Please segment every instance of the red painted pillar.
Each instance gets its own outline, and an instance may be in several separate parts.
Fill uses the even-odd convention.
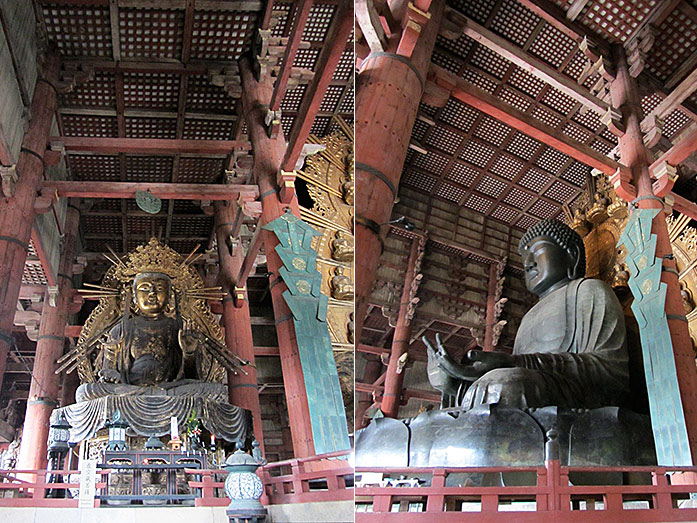
[[[660,212],[654,219],[652,225],[652,232],[657,238],[656,256],[663,259],[663,269],[660,280],[667,285],[665,309],[673,347],[677,377],[693,461],[697,458],[697,375],[691,341],[681,296],[676,265],[673,256],[664,212]],[[624,49],[618,45],[616,52],[617,75],[611,87],[612,101],[614,107],[621,111],[626,129],[625,133],[619,140],[621,163],[631,168],[632,182],[637,191],[637,197],[653,196],[653,191],[649,168],[653,160],[652,155],[644,145],[640,124],[643,117],[638,86],[629,73]],[[637,208],[654,208],[663,209],[663,203],[655,199],[645,199],[637,202]]]
[[[397,321],[395,328],[388,366],[386,374],[384,390],[381,405],[381,409],[385,417],[397,418],[402,395],[402,388],[404,377],[404,368],[399,369],[401,359],[408,350],[411,333],[411,320],[409,312],[413,284],[417,275],[416,266],[419,259],[420,245],[420,238],[413,238],[411,247]]]
[[[291,313],[282,295],[287,288],[278,274],[282,263],[275,249],[279,242],[272,231],[262,230],[261,234],[270,275],[270,289],[276,326],[294,452],[296,457],[312,456],[315,452],[309,409],[304,380]],[[281,204],[276,181],[286,147],[282,129],[275,138],[269,138],[264,121],[273,90],[271,78],[267,77],[260,82],[255,79],[248,58],[244,57],[239,62],[243,88],[242,103],[254,156],[253,172],[260,191],[260,198],[262,202],[262,214],[258,227],[265,225],[282,215],[286,207],[290,207],[293,213],[299,216],[297,197],[294,193],[288,205]]]
[[[371,53],[363,62],[357,76],[355,144],[356,150],[356,249],[361,255],[356,257],[356,285],[356,341],[359,342],[369,297],[374,283],[386,229],[384,225],[389,221],[396,196],[402,170],[423,90],[444,6],[444,0],[433,0],[429,9],[430,19],[422,29],[410,58],[397,53],[400,35],[391,39],[391,44],[386,53]],[[402,10],[395,7],[395,14]]]
[[[248,360],[253,366],[255,359],[249,305],[246,291],[244,300],[236,302],[232,299],[237,277],[245,257],[239,245],[231,256],[228,240],[233,228],[236,205],[230,202],[215,202],[216,235],[220,268],[219,280],[227,294],[223,301],[223,323],[225,330],[225,340],[228,348],[242,358]],[[252,411],[255,439],[263,446],[261,411],[257,383],[256,367],[248,366],[244,368],[247,374],[240,372],[238,374],[228,373],[228,390],[230,403]]]
[[[60,65],[60,56],[55,52],[48,52],[36,84],[31,106],[32,119],[22,141],[22,146],[17,165],[18,180],[13,198],[0,198],[0,276],[0,356],[0,387],[6,366],[7,355],[10,348],[12,327],[35,214],[34,205],[38,189],[41,183],[43,171],[43,157],[49,137],[56,107],[56,95],[55,86],[58,80]]]
[[[49,306],[47,294],[44,301],[30,389],[17,467],[19,469],[41,469],[47,466],[47,442],[51,412],[58,404],[61,377],[55,373],[56,361],[63,353],[65,337],[64,335],[69,306],[72,299],[72,281],[75,247],[79,224],[79,210],[74,206],[69,204],[66,215],[61,256],[58,271],[58,283],[59,293],[54,307]]]

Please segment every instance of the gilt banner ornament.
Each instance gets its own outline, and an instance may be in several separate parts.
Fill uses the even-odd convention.
[[[288,287],[283,296],[291,311],[304,378],[316,453],[320,454],[350,448],[343,401],[327,323],[328,298],[320,292],[322,276],[316,269],[317,253],[311,246],[312,238],[321,234],[288,211],[263,227],[267,230],[272,231],[280,242],[276,250],[283,264],[279,271],[281,278]]]
[[[634,298],[632,308],[639,326],[641,338],[643,361],[647,385],[651,418],[658,462],[662,466],[693,466],[678,382],[671,338],[665,310],[667,284],[661,282],[662,259],[656,256],[656,235],[651,233],[652,223],[660,209],[635,209],[632,214],[617,244],[624,245],[627,251],[626,263],[630,273],[628,284]]]

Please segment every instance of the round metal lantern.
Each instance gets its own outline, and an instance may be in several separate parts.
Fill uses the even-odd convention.
[[[239,449],[228,457],[223,468],[229,472],[225,482],[225,491],[231,502],[226,511],[229,521],[248,521],[261,522],[265,520],[267,512],[259,500],[263,493],[263,484],[256,471],[263,463]]]

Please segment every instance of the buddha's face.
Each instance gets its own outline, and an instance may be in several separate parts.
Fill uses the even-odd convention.
[[[537,237],[530,240],[521,252],[525,276],[526,287],[529,291],[541,296],[560,283],[569,280],[569,272],[572,262],[570,254],[553,240],[545,237]]]
[[[155,276],[146,276],[139,279],[135,285],[135,303],[141,314],[147,317],[156,317],[163,313],[169,299],[170,289],[170,284],[169,279]]]

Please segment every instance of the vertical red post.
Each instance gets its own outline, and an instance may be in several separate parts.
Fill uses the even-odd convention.
[[[69,203],[66,216],[61,256],[58,271],[58,283],[59,293],[54,307],[49,306],[47,294],[44,301],[34,364],[17,467],[21,469],[44,469],[47,463],[47,443],[51,411],[58,406],[58,402],[61,377],[55,373],[56,361],[63,353],[65,337],[64,335],[69,306],[72,299],[72,279],[76,239],[79,225],[79,213],[78,208]]]
[[[355,136],[356,158],[356,252],[362,253],[355,261],[356,331],[356,341],[359,342],[369,297],[374,283],[386,229],[384,226],[390,219],[411,134],[423,92],[431,56],[439,28],[444,4],[444,0],[433,0],[429,9],[430,19],[422,29],[410,58],[397,53],[399,38],[393,39],[389,48],[383,53],[371,53],[363,62],[356,79],[356,119]],[[397,2],[391,2],[394,14],[403,10],[396,7]]]
[[[291,313],[282,295],[287,288],[278,273],[282,263],[274,248],[280,243],[272,231],[265,230],[261,232],[270,277],[270,289],[276,326],[294,452],[296,458],[314,455],[315,451],[307,395]],[[242,104],[254,156],[253,171],[259,188],[262,205],[262,214],[258,228],[281,216],[288,206],[299,217],[299,208],[295,192],[288,205],[282,204],[279,198],[276,180],[286,148],[282,130],[273,139],[268,136],[265,120],[273,89],[270,77],[257,81],[248,58],[240,59],[240,71],[243,85]]]
[[[223,299],[223,320],[226,344],[230,351],[247,360],[253,365],[255,360],[249,304],[245,290],[245,300],[236,303],[233,299],[234,288],[244,257],[240,245],[231,253],[228,244],[235,219],[235,205],[230,202],[215,202],[216,235],[220,268],[220,281],[228,295]],[[261,412],[257,383],[257,373],[254,367],[248,366],[244,368],[247,374],[240,372],[238,374],[228,373],[228,390],[230,403],[252,411],[255,437],[260,444],[263,452],[263,440]]]
[[[60,65],[60,57],[56,52],[52,51],[47,54],[35,88],[31,106],[32,119],[22,141],[22,146],[17,165],[18,180],[13,198],[0,198],[0,286],[0,387],[6,366],[7,355],[10,348],[12,327],[35,214],[34,205],[44,169],[43,158],[49,137],[57,102],[55,86],[58,80]]]
[[[400,363],[404,366],[404,362],[400,362],[403,355],[407,353],[411,334],[411,322],[409,316],[409,311],[412,285],[416,276],[415,267],[419,256],[420,238],[413,238],[411,247],[397,321],[395,328],[389,361],[386,374],[381,410],[385,416],[394,418],[398,417],[398,413],[401,400],[404,375],[404,368],[399,369]]]
[[[663,259],[663,269],[660,280],[667,285],[665,308],[674,354],[677,378],[693,462],[697,459],[697,375],[691,341],[680,291],[677,268],[673,256],[664,212],[659,212],[653,220],[651,232],[657,236],[656,257]],[[622,113],[626,131],[619,141],[621,163],[631,168],[632,182],[636,189],[638,198],[654,196],[649,167],[653,159],[651,154],[644,145],[640,123],[643,117],[638,86],[635,79],[631,77],[624,50],[621,46],[615,46],[617,73],[611,87],[612,105]],[[646,198],[636,202],[637,208],[652,209],[663,209],[662,202],[654,198]]]

